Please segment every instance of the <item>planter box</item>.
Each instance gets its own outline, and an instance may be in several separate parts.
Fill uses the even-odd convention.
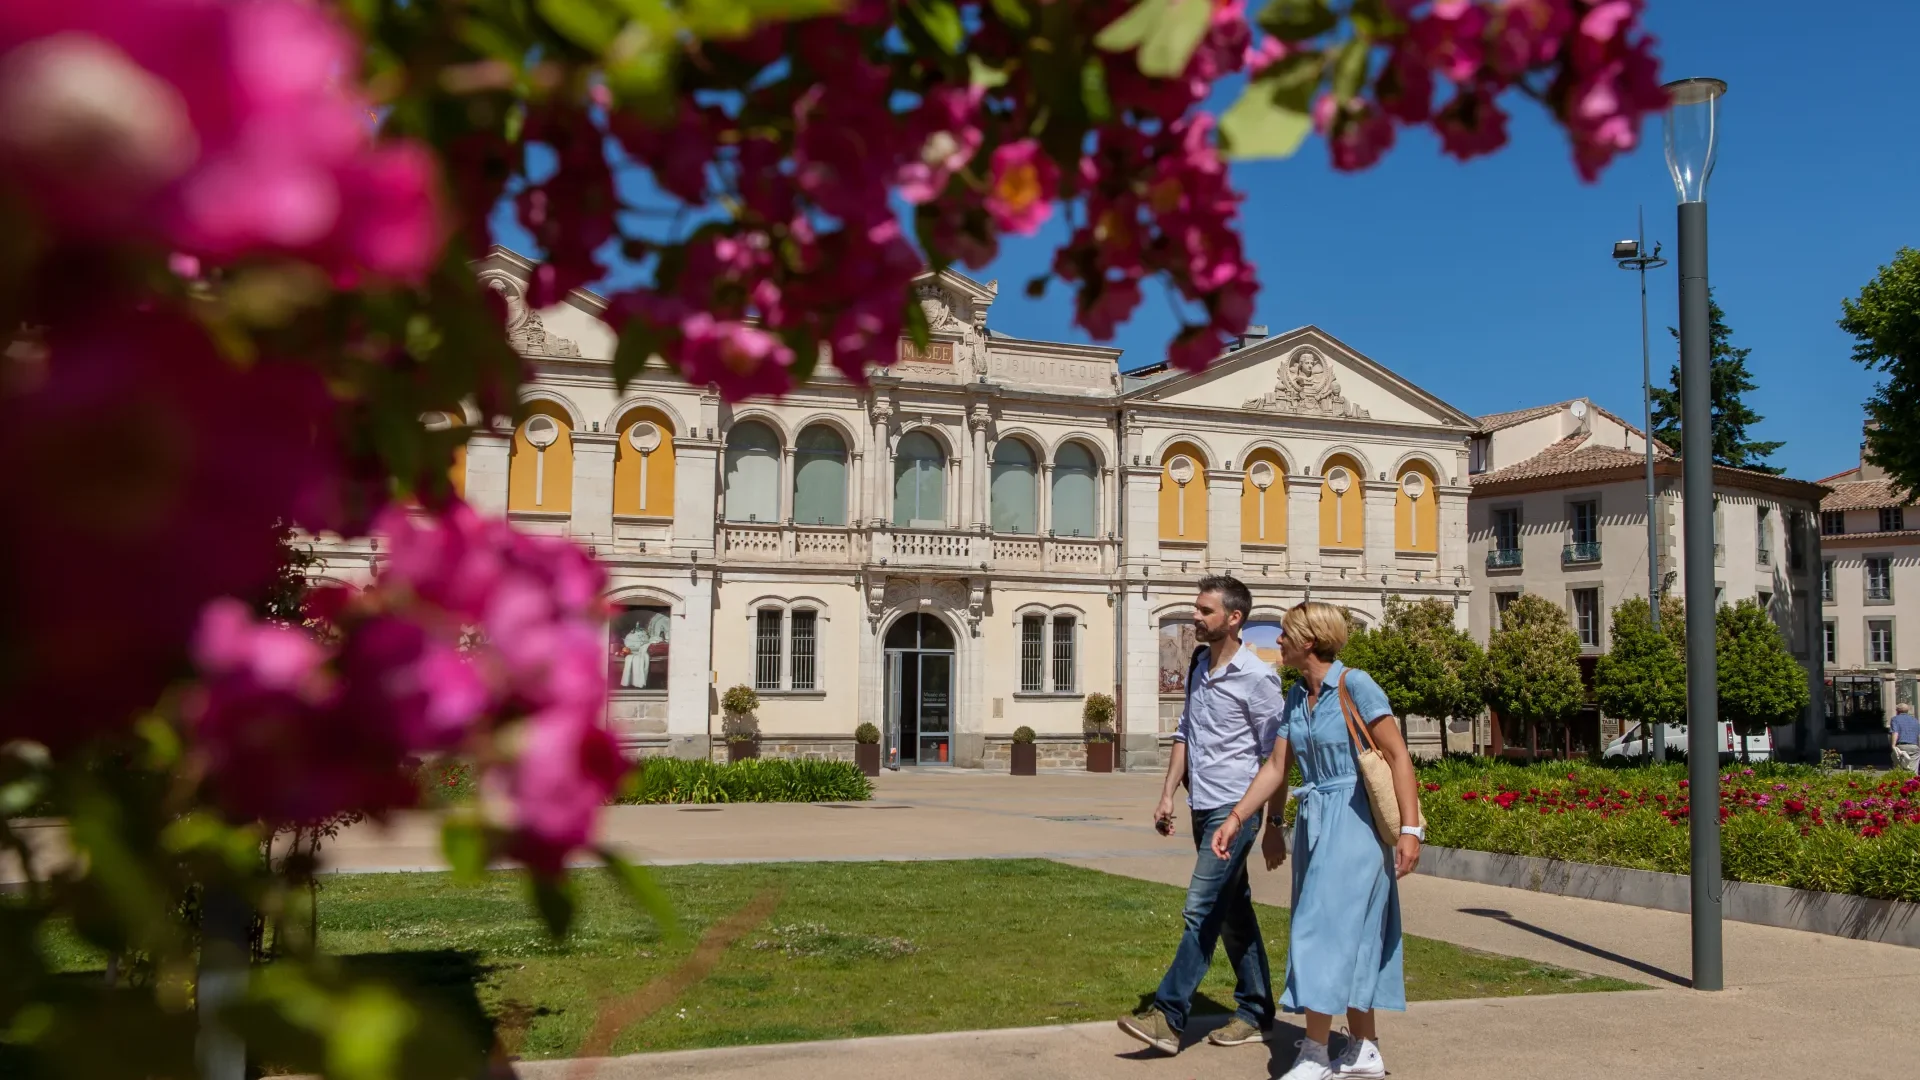
[[[1104,742],[1088,742],[1086,746],[1087,760],[1087,771],[1098,773],[1111,773],[1113,770],[1115,742],[1110,741]]]
[[[1024,743],[1016,742],[1011,744],[1011,774],[1018,776],[1035,776],[1037,772],[1037,747],[1032,743]]]
[[[868,777],[878,777],[880,773],[880,746],[876,743],[855,743],[855,760],[862,773]]]
[[[1433,876],[1684,913],[1691,908],[1691,881],[1687,876],[1525,856],[1426,846],[1417,872]],[[1920,948],[1920,904],[1804,890],[1764,884],[1724,881],[1722,909],[1725,919],[1829,935]]]
[[[758,758],[759,754],[759,747],[757,742],[731,742],[727,743],[729,763]]]

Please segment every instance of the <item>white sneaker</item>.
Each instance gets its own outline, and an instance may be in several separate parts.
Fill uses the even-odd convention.
[[[1328,1080],[1335,1076],[1330,1064],[1326,1045],[1302,1038],[1294,1044],[1301,1049],[1295,1063],[1279,1080]]]
[[[1378,1044],[1372,1040],[1349,1037],[1342,1054],[1331,1063],[1331,1075],[1342,1080],[1384,1080],[1387,1074]]]

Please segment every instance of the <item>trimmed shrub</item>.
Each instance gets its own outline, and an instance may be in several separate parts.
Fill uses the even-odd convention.
[[[1022,725],[1016,728],[1012,734],[1012,742],[1022,744],[1033,744],[1036,738],[1036,732],[1029,726]]]
[[[877,726],[869,722],[864,722],[857,726],[854,736],[857,743],[867,745],[879,743],[881,734]]]
[[[1114,698],[1103,693],[1091,693],[1086,696],[1083,707],[1083,728],[1087,741],[1099,743],[1111,741],[1113,736],[1113,722],[1116,708]]]
[[[853,763],[788,759],[751,759],[727,764],[652,757],[641,762],[616,801],[625,804],[866,801],[872,797],[871,781]]]

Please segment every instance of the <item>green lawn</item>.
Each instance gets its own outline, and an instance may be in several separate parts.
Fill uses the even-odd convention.
[[[656,871],[692,938],[772,890],[780,899],[771,917],[745,931],[704,978],[620,1031],[611,1048],[615,1053],[1108,1019],[1137,1007],[1156,984],[1178,939],[1182,889],[1040,861],[962,861],[907,863],[828,863],[672,867]],[[459,887],[443,874],[347,875],[327,878],[320,897],[322,947],[441,992],[478,1023],[491,1022],[507,1051],[527,1058],[564,1057],[577,1051],[599,1014],[689,959],[694,943],[671,944],[600,873],[579,873],[580,915],[570,940],[555,945],[531,915],[518,875],[498,872],[482,887]],[[1634,985],[1409,936],[1406,942],[1409,998],[1434,999],[1631,989]],[[1231,998],[1231,972],[1219,958],[1203,990],[1199,1011],[1224,1011]],[[1277,981],[1284,962],[1287,912],[1260,908]]]

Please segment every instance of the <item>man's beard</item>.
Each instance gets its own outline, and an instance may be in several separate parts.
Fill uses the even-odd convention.
[[[1224,625],[1216,632],[1209,632],[1201,623],[1195,623],[1194,627],[1196,634],[1196,639],[1201,643],[1214,644],[1226,639],[1230,634]]]

